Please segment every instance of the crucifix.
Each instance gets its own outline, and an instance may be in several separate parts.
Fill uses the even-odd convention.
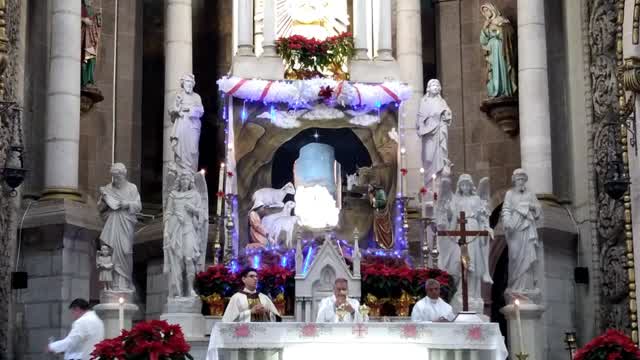
[[[463,210],[459,215],[459,219],[458,223],[460,226],[460,230],[439,230],[435,233],[439,236],[446,236],[459,237],[458,241],[461,251],[461,260],[460,258],[461,268],[462,294],[463,302],[463,311],[469,311],[468,306],[468,273],[469,262],[468,245],[472,240],[469,242],[465,241],[467,237],[485,236],[489,236],[489,232],[485,230],[466,230],[466,224],[467,222],[465,213]]]

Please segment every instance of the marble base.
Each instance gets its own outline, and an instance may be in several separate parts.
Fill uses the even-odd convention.
[[[282,59],[278,56],[274,57],[264,56],[259,57],[251,56],[234,56],[232,63],[232,75],[247,79],[252,79],[256,78],[274,80],[284,80],[285,69]]]
[[[398,63],[394,60],[390,61],[385,61],[355,60],[350,63],[349,71],[350,73],[350,80],[356,82],[362,82],[379,83],[387,81],[403,81],[400,77],[400,71]]]
[[[100,304],[107,304],[111,303],[118,304],[120,298],[124,299],[124,303],[134,303],[134,298],[135,290],[104,290],[100,292]]]
[[[171,324],[175,324],[180,325],[185,336],[189,340],[197,340],[203,338],[206,332],[205,325],[205,319],[201,312],[202,308],[202,303],[199,297],[180,297],[176,298],[168,298],[164,313],[160,317],[161,320],[165,320]]]
[[[96,305],[93,309],[102,320],[105,327],[105,338],[113,338],[119,336],[122,330],[120,324],[119,314],[120,310],[120,304],[116,302],[114,303],[103,303]],[[132,316],[138,311],[138,307],[135,304],[127,303],[122,304],[123,310],[123,328],[129,330],[132,326]]]
[[[508,322],[508,330],[509,348],[510,354],[525,353],[529,355],[528,360],[541,360],[545,359],[544,352],[545,339],[543,318],[541,318],[546,308],[536,304],[526,303],[520,305],[520,318],[522,334],[519,334],[518,323],[516,319],[515,305],[511,304],[504,307],[500,310],[505,316]]]

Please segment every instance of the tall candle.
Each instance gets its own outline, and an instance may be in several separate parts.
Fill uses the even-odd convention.
[[[405,161],[406,150],[403,146],[400,150],[401,156],[401,169],[406,169],[406,163],[405,165],[406,159]],[[405,175],[401,173],[401,192],[402,196],[407,196],[405,195],[406,185],[406,175]]]
[[[119,300],[119,328],[120,330],[124,329],[124,305],[125,301],[124,298],[120,297]]]
[[[517,326],[518,334],[520,349],[520,353],[525,353],[522,332],[522,326],[520,314],[520,303],[518,299],[517,298],[514,302],[515,311]]]
[[[224,182],[225,168],[225,164],[221,162],[219,173],[218,190],[218,194],[222,193],[223,195],[224,193]],[[217,210],[216,215],[221,216],[222,214],[222,203],[224,202],[224,198],[222,197],[218,197],[217,202]]]

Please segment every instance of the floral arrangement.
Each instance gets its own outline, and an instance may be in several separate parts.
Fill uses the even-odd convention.
[[[259,283],[258,284],[258,290],[263,293],[270,295],[273,299],[277,298],[280,294],[289,293],[293,293],[294,285],[295,287],[294,278],[295,272],[292,270],[279,265],[274,265],[267,267],[263,267],[258,270]]]
[[[96,345],[91,355],[92,360],[177,360],[194,359],[189,353],[190,346],[185,340],[183,333],[179,325],[170,325],[166,321],[156,320],[151,320],[136,324],[130,331],[122,330],[121,335],[115,338],[104,340]]]
[[[221,264],[208,267],[206,270],[197,274],[194,281],[194,290],[202,297],[208,297],[214,294],[218,294],[223,297],[230,297],[236,290],[238,280],[236,274],[233,274],[228,268]]]
[[[640,352],[638,348],[632,340],[619,330],[609,329],[603,334],[593,339],[582,348],[577,351],[573,360],[635,360],[640,359]]]
[[[342,67],[354,54],[354,41],[351,33],[346,32],[336,36],[330,37],[322,41],[313,38],[309,39],[299,35],[277,39],[275,43],[277,52],[283,59],[287,65],[288,71],[286,74],[287,78],[294,79],[305,79],[315,77],[322,77],[324,73],[332,73],[338,80],[348,79],[348,75],[342,71]]]
[[[363,298],[370,294],[379,299],[390,298],[399,298],[404,292],[416,299],[426,296],[425,289],[426,280],[432,278],[437,280],[441,285],[441,297],[446,301],[452,297],[455,290],[453,277],[444,271],[437,269],[413,269],[403,264],[399,266],[395,266],[383,262],[379,263],[363,263],[361,267],[361,271],[363,279],[362,286]]]

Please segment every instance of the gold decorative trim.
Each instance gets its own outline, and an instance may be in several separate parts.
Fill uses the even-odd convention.
[[[48,200],[63,199],[81,202],[84,202],[83,196],[77,189],[67,188],[48,188],[44,190],[44,191],[40,199],[41,201]]]
[[[617,6],[618,14],[616,28],[616,47],[617,77],[617,92],[619,103],[619,110],[620,124],[626,124],[628,114],[626,110],[629,106],[628,101],[634,101],[635,97],[631,96],[631,100],[627,100],[625,89],[636,91],[635,88],[640,89],[640,84],[638,72],[640,63],[637,58],[629,58],[628,61],[623,60],[623,34],[624,12],[624,0],[617,0]],[[626,248],[626,265],[628,277],[629,314],[630,320],[631,338],[637,345],[638,341],[638,328],[635,271],[633,241],[631,199],[629,189],[623,198],[624,210],[624,232]],[[622,155],[624,170],[628,177],[629,171],[627,136],[627,130],[625,126],[620,125],[620,140],[622,151]],[[637,45],[638,39],[638,19],[640,19],[640,0],[636,0],[634,5],[633,24],[633,43]],[[629,85],[633,87],[626,87]]]

